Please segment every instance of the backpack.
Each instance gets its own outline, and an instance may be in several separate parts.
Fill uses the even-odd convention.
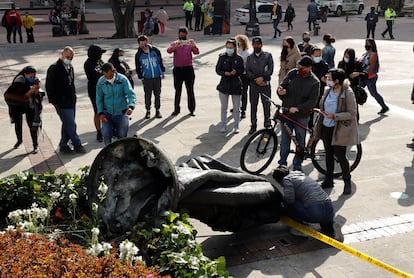
[[[8,26],[6,17],[7,13],[6,11],[3,16],[1,21],[1,25],[4,27],[7,27]]]
[[[16,16],[12,16],[10,17],[11,25],[12,26],[17,26],[17,21]]]
[[[158,20],[155,20],[154,25],[153,34],[155,35],[159,34],[159,25]]]

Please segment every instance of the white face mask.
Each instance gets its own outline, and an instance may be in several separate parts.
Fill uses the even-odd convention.
[[[114,78],[108,79],[106,80],[111,84],[113,84],[115,80],[116,76],[115,74],[113,77]]]
[[[118,58],[120,62],[124,62],[126,60],[124,56],[119,56]]]
[[[335,83],[333,82],[335,81],[329,80],[326,81],[327,86],[332,87],[330,88],[334,87]]]
[[[66,58],[65,57],[63,61],[66,65],[70,65],[71,64],[71,60],[70,60]]]

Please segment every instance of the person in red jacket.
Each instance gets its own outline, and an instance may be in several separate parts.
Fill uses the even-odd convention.
[[[23,43],[22,33],[21,32],[22,20],[20,14],[16,11],[15,7],[11,7],[13,8],[8,12],[6,16],[7,23],[10,27],[11,26],[13,34],[13,43],[16,43],[16,31],[19,35],[20,41],[20,43]],[[8,40],[9,42],[9,37]]]

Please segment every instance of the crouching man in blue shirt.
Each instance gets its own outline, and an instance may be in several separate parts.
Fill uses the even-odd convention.
[[[104,139],[104,144],[107,145],[112,142],[112,137],[115,135],[118,139],[127,137],[129,125],[129,117],[135,107],[135,103],[136,99],[135,94],[128,80],[124,75],[117,73],[114,67],[111,63],[107,63],[101,66],[103,76],[97,81],[96,94],[97,113],[99,114],[102,125],[102,132]]]
[[[283,186],[284,203],[285,203],[287,216],[301,223],[319,223],[321,227],[321,232],[339,241],[343,242],[344,238],[339,223],[334,222],[334,211],[331,200],[328,194],[322,189],[318,183],[311,178],[300,171],[295,171],[289,172],[289,167],[282,165],[274,170],[273,176],[276,181]],[[295,230],[291,230],[292,234],[300,236],[299,232]]]

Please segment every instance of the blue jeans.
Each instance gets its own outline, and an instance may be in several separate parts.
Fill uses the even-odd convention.
[[[361,86],[363,87],[367,86],[368,89],[372,97],[373,96],[377,102],[381,107],[382,109],[387,108],[387,106],[384,101],[383,97],[379,94],[376,87],[376,83],[378,78],[378,75],[373,78],[369,79],[365,79],[361,80]]]
[[[280,19],[273,19],[272,24],[273,22],[274,33],[274,37],[278,36],[277,35],[278,32],[280,34],[281,32],[279,28],[278,27],[280,21],[278,20]]]
[[[283,127],[281,130],[281,135],[280,156],[279,165],[287,165],[287,158],[290,152],[291,139],[284,129]],[[305,148],[305,144],[306,130],[292,123],[287,121],[288,126],[294,134],[302,150]],[[303,155],[295,154],[293,162],[293,170],[300,170],[303,160]],[[306,126],[307,126],[309,120],[309,116],[308,118],[303,118],[297,119],[297,123],[298,122]]]
[[[327,201],[323,203],[318,204],[314,204],[307,207],[305,207],[303,203],[297,200],[292,204],[287,205],[286,212],[289,217],[299,222],[319,223],[321,227],[324,231],[333,231],[333,226],[334,210],[331,201]]]
[[[107,120],[107,122],[103,122],[102,125],[102,133],[104,140],[104,144],[107,145],[111,143],[112,141],[112,137],[115,135],[118,139],[127,137],[127,135],[129,127],[129,120],[127,115],[118,115],[114,116],[109,113],[105,112],[105,116]]]
[[[73,145],[76,147],[81,145],[81,142],[79,137],[76,131],[77,126],[75,120],[75,115],[76,111],[75,108],[60,108],[56,107],[56,110],[60,118],[62,123],[61,132],[61,139],[59,145],[60,147],[64,147],[68,146],[68,141],[71,140]]]

